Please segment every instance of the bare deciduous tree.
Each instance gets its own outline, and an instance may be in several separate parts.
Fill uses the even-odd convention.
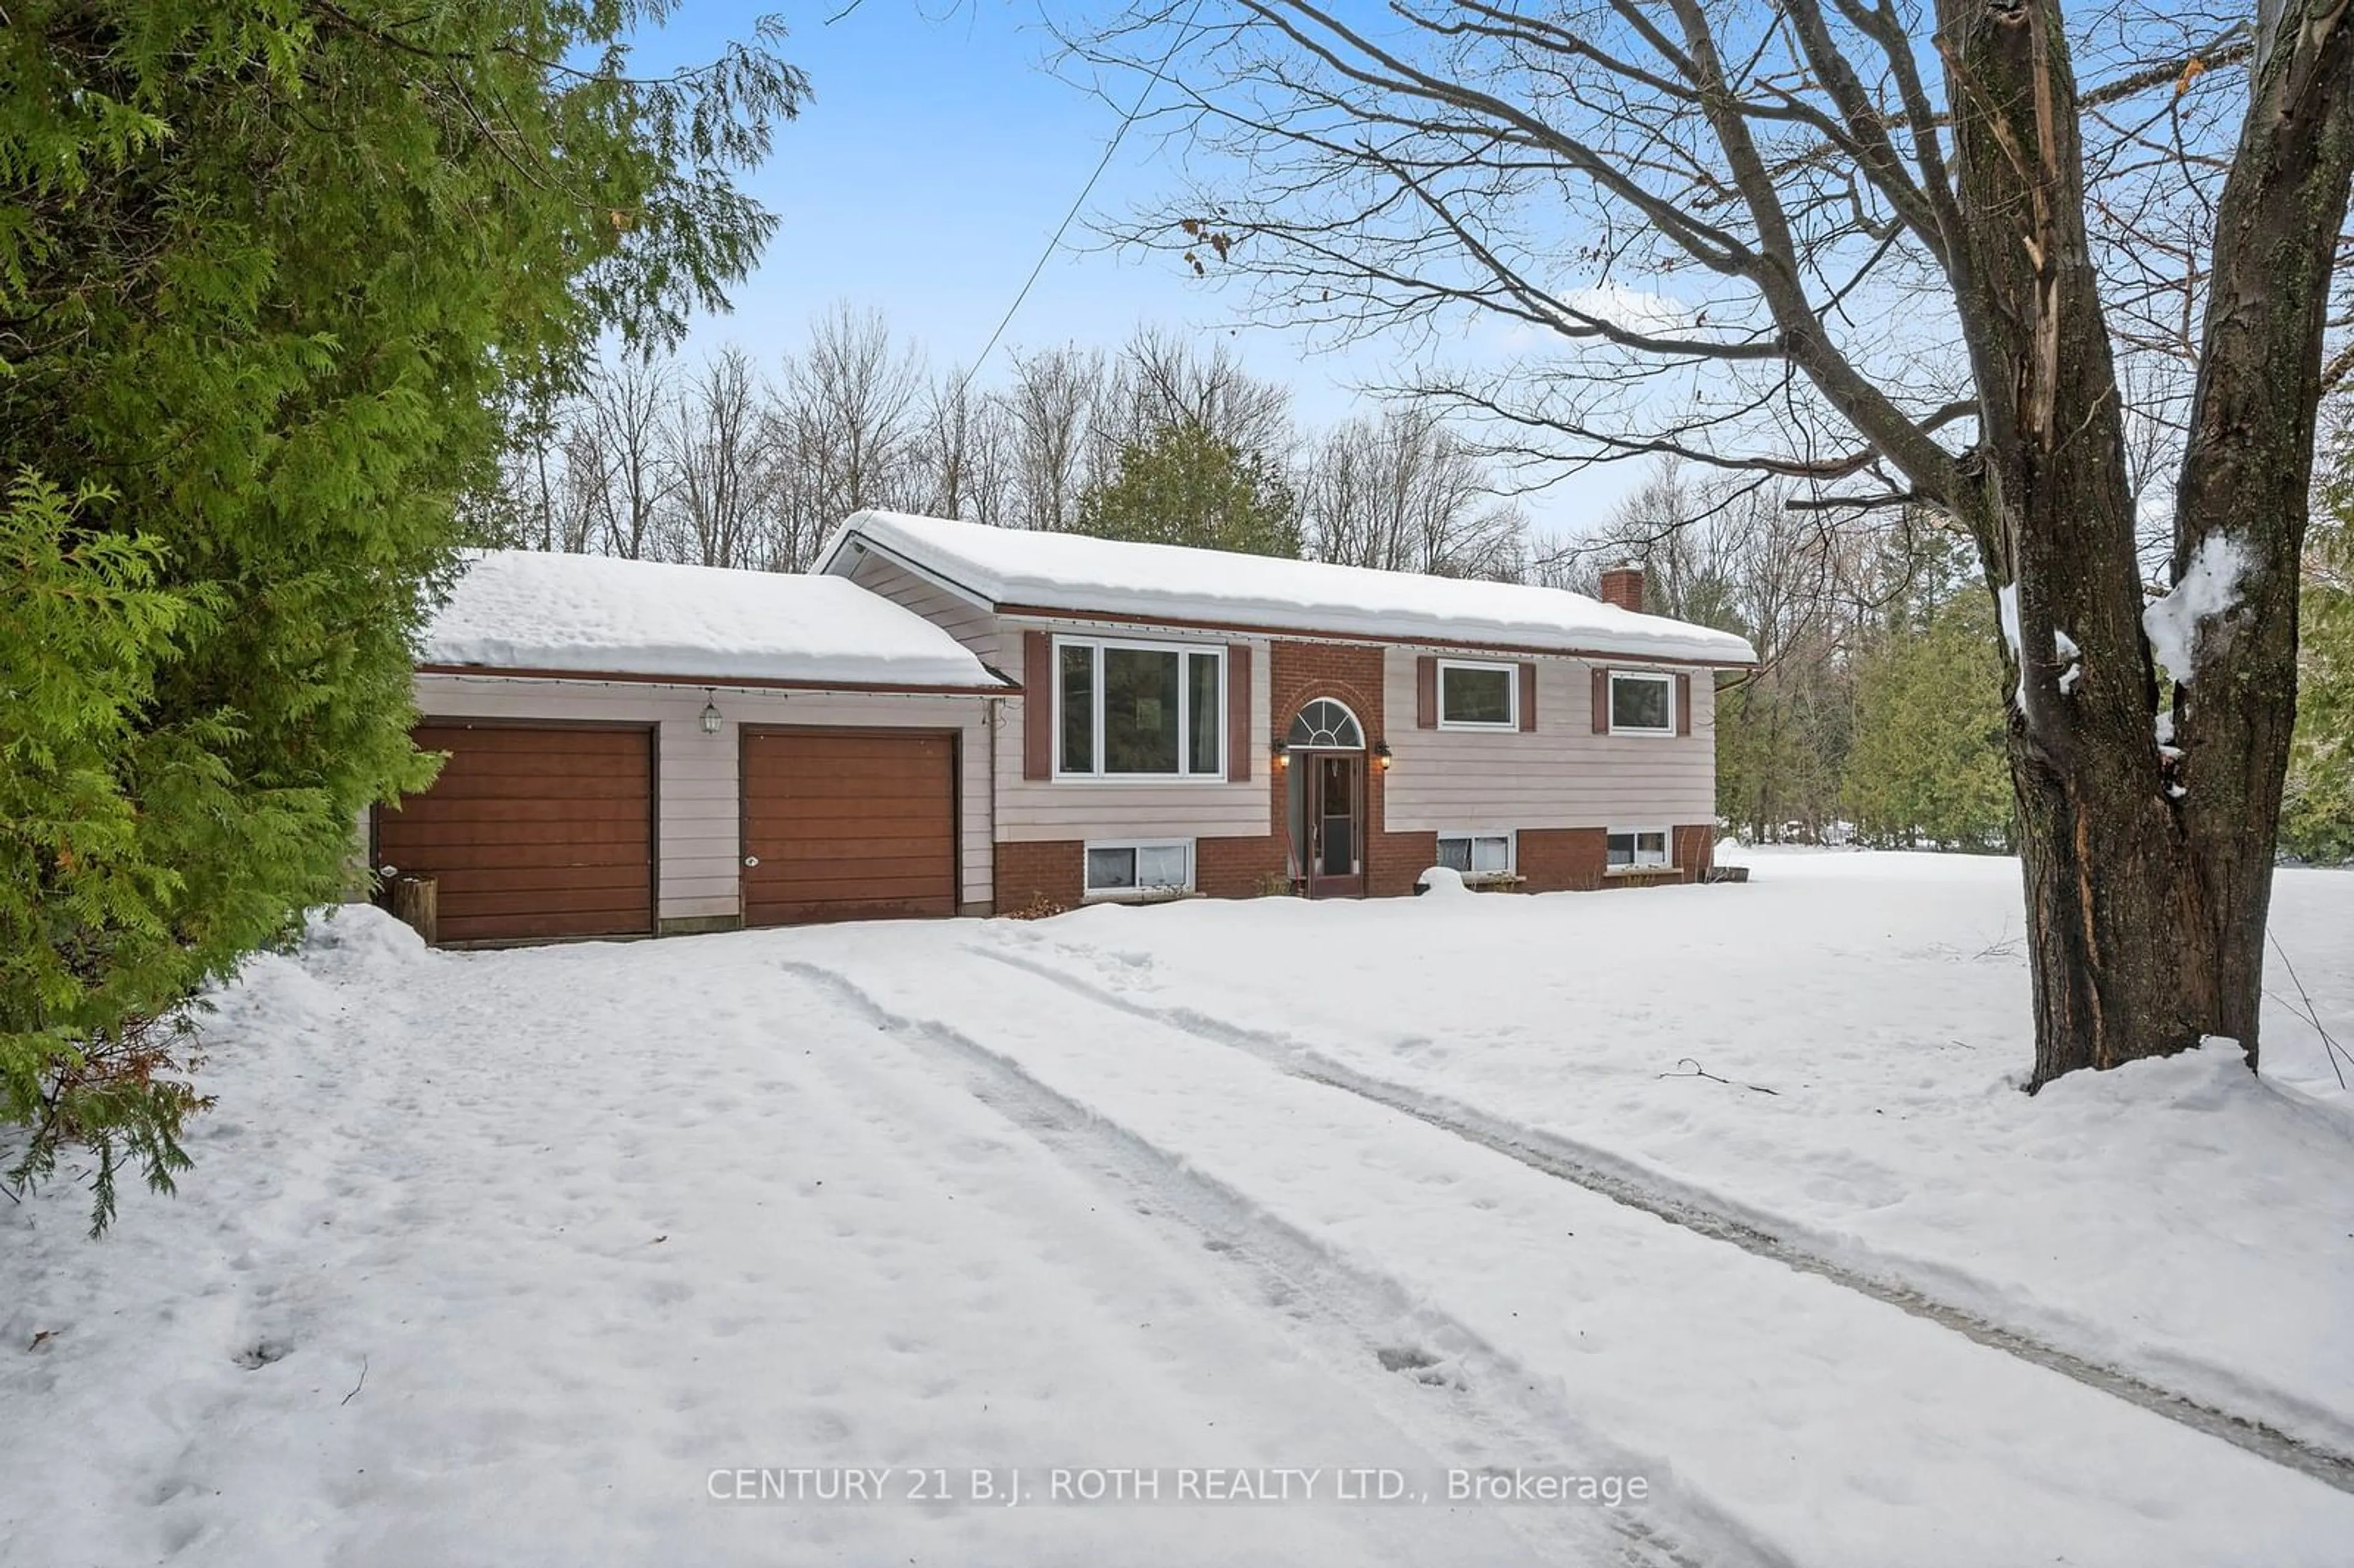
[[[805,352],[788,362],[779,393],[790,418],[805,428],[801,450],[821,465],[818,479],[822,505],[835,520],[861,509],[893,505],[900,499],[922,400],[925,375],[917,354],[895,344],[881,313],[838,305],[814,322]]]
[[[1294,442],[1288,389],[1251,376],[1224,341],[1148,327],[1138,332],[1120,351],[1103,390],[1094,427],[1100,453],[1097,478],[1108,471],[1122,449],[1149,440],[1162,430],[1190,424],[1233,449],[1282,463],[1288,461]]]
[[[566,440],[565,455],[569,482],[579,487],[581,503],[603,553],[631,559],[643,558],[658,548],[661,521],[676,484],[666,447],[666,424],[673,388],[667,369],[631,356],[589,378],[582,397],[582,412]]]
[[[1526,570],[1526,522],[1516,507],[1500,499],[1479,453],[1428,405],[1416,403],[1343,422],[1318,440],[1307,462],[1305,506],[1312,552],[1320,559],[1351,565],[1445,576],[1519,580]]]
[[[1401,0],[1375,23],[1301,0],[1235,0],[1199,21],[1172,66],[1203,126],[1249,170],[1244,196],[1204,192],[1174,242],[1250,267],[1285,315],[1354,331],[1453,325],[1465,311],[1508,322],[1576,358],[1452,387],[1542,456],[1668,452],[1797,480],[1844,506],[1927,505],[1966,529],[2004,604],[2010,757],[2025,869],[2037,1037],[2033,1083],[2232,1036],[2255,1059],[2274,837],[2294,708],[2296,591],[2332,276],[2354,160],[2354,36],[2340,0],[2285,0],[2259,24],[2243,80],[2223,86],[2237,31],[2162,59],[2170,24],[2148,7],[2105,7],[2074,32],[2060,0],[1939,0],[1933,16],[1901,0],[1582,0],[1534,12],[1488,0]],[[2211,203],[2211,217],[2171,226],[2191,236],[2191,376],[2169,493],[2171,594],[2146,623],[2116,327],[2126,260],[2099,211],[2122,188],[2137,201]],[[2180,171],[2137,187],[2118,175],[2150,121],[2221,91],[2237,99]],[[1158,7],[1089,48],[1099,59],[1161,59],[1172,17]]]
[[[720,351],[676,394],[668,417],[668,439],[680,538],[665,554],[705,567],[742,567],[758,565],[764,509],[762,489],[774,466],[764,449],[767,433],[762,407],[763,394],[748,356],[732,346]]]
[[[1000,396],[1009,422],[1013,468],[1011,523],[1017,527],[1066,529],[1076,518],[1078,498],[1091,478],[1086,464],[1092,422],[1102,401],[1106,371],[1101,353],[1066,346],[1024,356],[1015,355],[1011,383]]]

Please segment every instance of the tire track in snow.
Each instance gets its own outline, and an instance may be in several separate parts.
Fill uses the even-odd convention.
[[[1670,1465],[1621,1450],[1536,1392],[1546,1383],[1456,1319],[1418,1300],[1389,1276],[1352,1266],[1310,1236],[1267,1213],[1244,1194],[1033,1075],[1015,1060],[946,1024],[896,1013],[843,973],[807,961],[785,960],[778,969],[833,993],[855,1012],[958,1075],[966,1090],[1091,1180],[1133,1195],[1147,1216],[1165,1216],[1258,1277],[1264,1299],[1279,1302],[1296,1317],[1355,1341],[1356,1365],[1373,1365],[1408,1326],[1422,1341],[1444,1350],[1469,1374],[1450,1403],[1443,1392],[1407,1405],[1385,1401],[1402,1430],[1432,1436],[1433,1449],[1579,1453],[1593,1469],[1670,1476]],[[1704,1563],[1792,1568],[1790,1560],[1689,1492],[1677,1491],[1673,1504],[1685,1529],[1681,1537],[1621,1510],[1539,1510],[1517,1520],[1564,1563],[1624,1564],[1626,1568],[1696,1568]]]
[[[2027,1331],[1940,1299],[1914,1284],[1848,1266],[1724,1209],[1696,1190],[1660,1181],[1599,1148],[1525,1127],[1445,1097],[1426,1093],[1352,1068],[1279,1034],[1242,1027],[1188,1008],[1145,1004],[1022,954],[969,943],[966,950],[1064,989],[1090,1001],[1253,1055],[1287,1075],[1366,1099],[1625,1206],[1827,1281],[1907,1313],[2344,1491],[2354,1494],[2354,1457],[2308,1442],[2253,1416],[2238,1414],[2062,1348]]]

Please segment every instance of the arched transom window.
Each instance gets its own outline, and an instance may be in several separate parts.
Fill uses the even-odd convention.
[[[1363,732],[1355,716],[1344,705],[1333,699],[1320,698],[1308,703],[1291,723],[1285,741],[1290,748],[1331,748],[1363,749]]]

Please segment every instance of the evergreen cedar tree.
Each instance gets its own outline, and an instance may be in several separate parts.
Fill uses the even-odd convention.
[[[2332,471],[2323,490],[2325,506],[2308,539],[2306,576],[2301,596],[2298,714],[2283,808],[2282,847],[2292,853],[2324,864],[2354,862],[2354,431],[2340,428],[2332,445]]]
[[[194,1106],[179,1004],[257,948],[291,937],[303,906],[337,894],[357,814],[432,774],[409,746],[411,634],[468,535],[461,502],[488,489],[512,408],[573,377],[604,333],[641,344],[670,340],[753,263],[772,220],[733,185],[802,95],[801,77],[772,54],[773,27],[698,71],[633,80],[623,42],[663,6],[610,0],[490,0],[458,7],[332,0],[10,0],[0,45],[0,535],[10,587],[0,623],[0,1119],[25,1125],[8,1179],[37,1181],[74,1141],[95,1150],[95,1226],[109,1219],[122,1168],[164,1189],[186,1160],[176,1134]]]
[[[1896,847],[1919,845],[1972,851],[2007,851],[2011,847],[2012,800],[2003,753],[2004,715],[1999,695],[2001,667],[1994,639],[1994,611],[1989,599],[1973,587],[1936,606],[1925,628],[1889,639],[1864,654],[1856,679],[1855,732],[1846,761],[1843,794],[1850,818],[1865,842]]]
[[[2342,0],[2260,0],[2253,26],[2207,43],[2168,32],[2164,7],[2083,7],[2078,31],[2151,54],[2083,85],[2062,0],[1938,0],[1938,4],[1575,0],[1535,11],[1469,0],[1388,8],[1377,28],[1318,0],[1232,0],[1240,21],[1181,38],[1171,69],[1220,163],[1246,175],[1198,199],[1278,310],[1343,331],[1450,330],[1479,311],[1577,357],[1446,386],[1531,454],[1681,453],[1819,487],[1834,503],[1929,507],[1973,540],[1988,587],[2017,589],[2019,645],[2000,644],[2008,758],[2025,885],[2036,1041],[2030,1085],[2230,1037],[2256,1063],[2272,869],[2296,702],[2299,579],[2331,284],[2354,162],[2354,34]],[[2171,490],[2171,575],[2178,583],[2202,559],[2237,568],[2169,688],[2147,641],[2125,402],[2100,268],[2131,242],[2093,227],[2148,198],[2126,222],[2196,210],[2178,363],[2194,366]],[[2209,104],[2226,79],[2239,87],[2218,133],[2168,167],[2190,189],[2132,184],[2141,154],[2087,162],[2085,134],[2170,120],[2167,96]],[[1148,65],[1170,54],[1167,13],[1143,5],[1086,47],[1092,57]],[[1617,309],[1643,279],[1690,278],[1707,308]],[[1146,219],[1130,232],[1202,256],[1197,234]],[[1646,375],[1678,376],[1687,395],[1627,396]]]
[[[1115,476],[1081,494],[1074,531],[1100,537],[1298,558],[1303,541],[1299,502],[1273,462],[1263,454],[1245,453],[1198,418],[1189,417],[1164,423],[1145,439],[1123,447]]]

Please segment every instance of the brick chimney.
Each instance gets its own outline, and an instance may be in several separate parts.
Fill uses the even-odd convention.
[[[1645,573],[1639,566],[1622,564],[1603,569],[1600,575],[1600,597],[1605,602],[1638,613],[1644,610]]]

